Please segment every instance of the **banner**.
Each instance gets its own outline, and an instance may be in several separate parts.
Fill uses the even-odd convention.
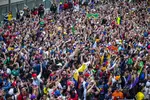
[[[99,16],[99,14],[97,13],[93,14],[87,14],[88,19],[89,18],[93,18],[92,17],[97,19]]]

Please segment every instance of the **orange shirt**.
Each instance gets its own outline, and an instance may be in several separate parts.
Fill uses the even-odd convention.
[[[114,98],[113,100],[117,100],[117,98],[121,99],[125,98],[123,97],[123,93],[119,91],[114,91],[112,95]]]

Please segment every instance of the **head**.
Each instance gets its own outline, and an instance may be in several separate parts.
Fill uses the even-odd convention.
[[[62,72],[62,77],[66,77],[67,74],[65,70]]]
[[[27,93],[26,88],[23,87],[21,90],[22,94],[26,94]]]
[[[37,74],[35,73],[33,73],[32,76],[34,80],[37,79]]]

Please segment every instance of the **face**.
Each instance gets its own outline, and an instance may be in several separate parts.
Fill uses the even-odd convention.
[[[43,95],[43,100],[46,100],[46,95]]]
[[[22,88],[22,94],[25,94],[26,93],[26,89],[24,88]]]

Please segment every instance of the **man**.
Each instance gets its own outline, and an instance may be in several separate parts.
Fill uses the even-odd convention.
[[[57,8],[56,4],[52,4],[50,8],[50,12],[51,10],[54,14],[55,12],[56,14]]]
[[[33,73],[32,75],[33,79],[33,83],[31,84],[38,86],[40,86],[40,83],[43,83],[42,79],[41,81],[42,71],[42,62],[40,65],[40,72],[38,76],[36,73]]]
[[[41,19],[42,17],[43,19],[44,13],[44,6],[45,5],[41,4],[38,9],[38,13]]]
[[[28,94],[26,90],[27,89],[23,87],[20,92],[20,93],[17,98],[17,100],[27,100],[28,96]]]
[[[83,73],[79,72],[79,76],[78,87],[78,94],[80,99],[82,100],[86,100],[86,91],[87,93],[86,81],[84,80]]]

